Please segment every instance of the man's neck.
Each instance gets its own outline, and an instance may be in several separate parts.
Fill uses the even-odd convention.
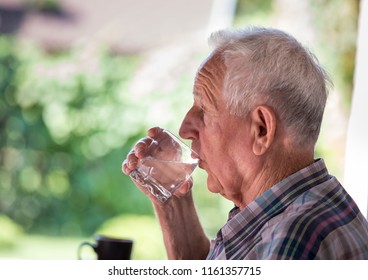
[[[242,209],[273,186],[284,179],[298,171],[308,166],[314,162],[313,152],[301,150],[298,151],[293,151],[283,152],[282,154],[276,153],[274,155],[270,155],[259,161],[258,166],[258,170],[256,169],[255,175],[253,180],[251,180],[251,185],[244,186],[241,201],[237,206]]]

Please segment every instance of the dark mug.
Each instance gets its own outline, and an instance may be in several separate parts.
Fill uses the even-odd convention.
[[[130,260],[131,256],[133,241],[128,239],[122,239],[112,238],[100,235],[96,235],[94,238],[96,242],[95,244],[86,241],[80,244],[78,251],[78,259],[82,259],[81,254],[83,246],[90,246],[94,250],[97,255],[97,260]]]

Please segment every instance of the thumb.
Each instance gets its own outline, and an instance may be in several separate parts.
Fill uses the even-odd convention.
[[[175,195],[180,196],[182,196],[186,194],[192,189],[193,185],[193,179],[191,176],[177,191],[175,194]]]

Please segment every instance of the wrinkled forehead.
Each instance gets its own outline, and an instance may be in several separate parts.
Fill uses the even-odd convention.
[[[196,75],[194,86],[194,92],[193,92],[196,97],[201,99],[206,98],[210,100],[216,107],[217,101],[221,93],[222,95],[224,77],[226,69],[223,57],[220,52],[213,51],[204,61],[201,65]]]
[[[200,66],[197,72],[197,77],[204,72],[208,72],[212,74],[212,75],[215,79],[222,78],[226,70],[224,57],[221,51],[217,50],[218,51],[215,50],[205,59],[204,60]]]

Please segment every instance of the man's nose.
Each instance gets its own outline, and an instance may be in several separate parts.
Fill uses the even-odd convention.
[[[198,138],[198,134],[195,117],[193,113],[193,108],[191,108],[188,112],[184,118],[180,128],[179,131],[179,135],[184,139],[188,139],[193,140]]]

